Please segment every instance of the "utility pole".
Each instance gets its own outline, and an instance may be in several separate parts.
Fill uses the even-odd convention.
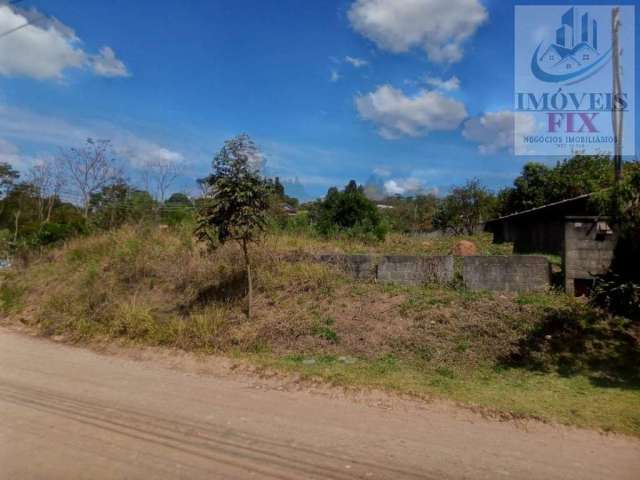
[[[619,7],[612,8],[612,58],[613,80],[613,101],[612,120],[614,139],[615,143],[614,150],[615,180],[618,185],[622,177],[622,147],[623,125],[623,110],[618,100],[622,94],[620,64],[619,34],[620,24],[620,11]]]

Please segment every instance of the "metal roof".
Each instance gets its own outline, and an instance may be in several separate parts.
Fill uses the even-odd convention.
[[[549,208],[564,204],[583,199],[593,196],[597,192],[593,192],[568,199],[562,200],[537,207],[519,212],[514,213],[490,220],[485,223],[490,223],[502,221],[508,219],[519,216],[528,214]]]

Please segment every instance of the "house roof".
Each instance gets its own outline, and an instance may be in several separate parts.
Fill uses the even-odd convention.
[[[593,196],[596,192],[585,194],[575,197],[551,203],[541,206],[518,212],[507,215],[491,220],[490,220],[485,223],[495,223],[510,219],[512,219],[516,217],[520,217],[535,213],[539,213],[546,209],[549,209],[574,202],[586,199]]]
[[[563,58],[572,53],[572,50],[567,48],[562,47],[556,44],[551,44],[540,57],[542,60],[548,54],[552,51],[557,54],[562,58]]]

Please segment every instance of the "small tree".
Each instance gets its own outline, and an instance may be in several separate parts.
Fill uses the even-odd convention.
[[[196,234],[200,240],[205,241],[213,248],[230,240],[238,241],[242,249],[246,269],[248,298],[248,317],[252,318],[252,306],[253,288],[249,245],[264,228],[268,206],[269,188],[257,168],[255,159],[261,157],[259,150],[248,135],[244,134],[225,142],[224,146],[213,160],[213,173],[201,182],[207,187],[206,199],[200,209]]]

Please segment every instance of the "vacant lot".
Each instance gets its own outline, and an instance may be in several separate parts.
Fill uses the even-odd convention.
[[[244,277],[240,252],[231,245],[209,254],[193,241],[190,227],[181,228],[129,227],[76,240],[4,275],[0,292],[6,322],[21,322],[45,335],[60,335],[73,342],[102,338],[245,357],[260,366],[323,379],[338,385],[375,387],[421,396],[443,396],[505,416],[530,416],[553,421],[640,435],[640,383],[637,376],[639,333],[624,319],[610,318],[563,294],[508,295],[467,291],[454,285],[403,288],[354,281],[328,266],[305,261],[285,261],[297,252],[354,251],[448,253],[452,239],[391,238],[383,245],[370,245],[348,240],[332,242],[293,235],[270,235],[254,250],[257,293],[252,321],[244,316]],[[475,238],[481,252],[492,253],[486,237]]]

